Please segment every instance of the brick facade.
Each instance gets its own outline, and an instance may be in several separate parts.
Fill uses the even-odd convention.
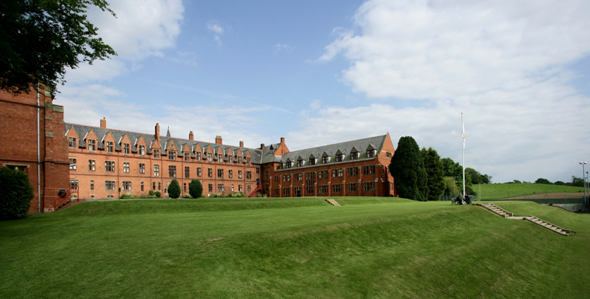
[[[9,167],[27,172],[30,177],[30,181],[34,188],[35,197],[31,202],[30,213],[49,212],[54,211],[60,190],[67,190],[69,177],[67,142],[64,136],[63,106],[53,105],[53,99],[43,92],[38,93],[33,89],[27,94],[15,94],[0,90],[0,167]]]

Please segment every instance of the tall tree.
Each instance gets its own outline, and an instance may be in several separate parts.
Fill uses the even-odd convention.
[[[173,179],[168,187],[168,193],[170,198],[175,198],[175,199],[179,197],[181,193],[180,185],[176,179]]]
[[[417,143],[411,136],[400,137],[396,151],[390,162],[389,168],[390,172],[395,179],[396,187],[400,197],[417,200],[427,200],[428,196],[428,182],[427,175],[421,153]]]
[[[444,166],[439,155],[436,150],[431,147],[427,148],[429,149],[423,148],[421,150],[421,154],[424,162],[424,166],[427,174],[428,196],[428,200],[439,200],[445,189],[444,174]]]
[[[64,76],[68,67],[74,69],[82,62],[91,63],[97,59],[102,60],[116,54],[114,50],[103,42],[97,35],[98,28],[87,20],[87,11],[90,6],[94,6],[115,16],[105,0],[7,0],[0,2],[0,89],[15,93],[28,92],[32,87],[36,88],[38,84],[43,84],[54,96],[58,84],[65,84]]]

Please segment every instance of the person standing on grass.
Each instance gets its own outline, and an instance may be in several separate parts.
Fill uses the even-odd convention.
[[[463,202],[463,198],[461,193],[458,194],[460,195],[457,195],[456,199],[456,203],[459,205],[461,205]]]

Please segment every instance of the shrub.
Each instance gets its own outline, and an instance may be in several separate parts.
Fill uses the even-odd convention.
[[[186,199],[192,198],[191,195],[187,194],[185,194],[184,193],[183,198],[188,198]]]
[[[194,198],[197,198],[202,197],[202,190],[203,190],[201,182],[199,180],[193,179],[189,185],[189,191],[190,195]]]
[[[170,184],[168,188],[168,193],[170,198],[175,198],[175,199],[179,197],[181,192],[180,186],[177,180],[175,178]]]
[[[135,197],[131,194],[129,193],[125,193],[121,195],[120,198],[121,199],[131,199]]]
[[[157,191],[156,190],[155,195],[157,198],[161,198],[161,192]]]
[[[149,194],[150,196],[154,196],[155,194],[155,192],[151,190],[149,190]]]
[[[35,197],[34,190],[29,181],[29,177],[27,173],[19,171],[4,167],[0,169],[0,219],[17,219],[26,217],[30,206],[30,201]]]

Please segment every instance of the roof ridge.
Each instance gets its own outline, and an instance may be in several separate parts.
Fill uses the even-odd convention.
[[[364,138],[339,142],[328,144],[323,145],[314,147],[291,151],[288,153],[291,153],[301,151],[314,149],[324,147],[336,145],[344,143],[361,141],[364,140],[373,138],[382,137],[386,136],[386,134],[384,135],[378,135]]]

